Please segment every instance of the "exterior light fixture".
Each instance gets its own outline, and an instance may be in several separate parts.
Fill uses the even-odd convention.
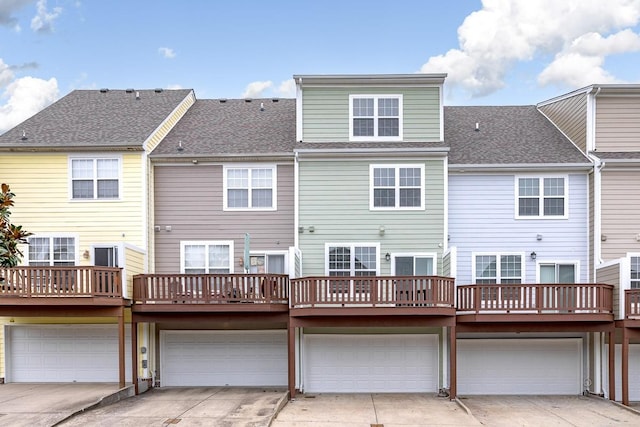
[[[390,261],[391,257],[390,253],[386,253],[385,255],[385,259],[386,261]]]
[[[537,256],[536,252],[531,252],[530,257],[532,260],[536,260]]]
[[[379,228],[379,235],[382,236],[385,234],[385,227],[381,225]]]

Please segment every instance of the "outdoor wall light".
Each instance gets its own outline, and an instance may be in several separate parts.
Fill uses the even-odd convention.
[[[539,241],[541,241],[543,237],[543,235],[541,234],[537,234],[536,239]]]
[[[309,232],[312,233],[315,231],[315,227],[313,226],[309,226],[308,229]]]
[[[382,236],[385,234],[385,227],[381,225],[379,228],[379,235]]]
[[[390,261],[391,257],[390,253],[386,253],[385,255],[385,259],[386,261]]]
[[[536,252],[531,252],[530,257],[532,260],[536,260],[537,256]]]

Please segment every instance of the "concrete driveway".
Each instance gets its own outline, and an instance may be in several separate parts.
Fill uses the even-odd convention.
[[[271,425],[277,427],[309,426],[320,427],[348,426],[353,427],[370,427],[378,424],[385,427],[406,426],[481,426],[480,422],[467,413],[461,405],[446,398],[437,397],[433,394],[308,394],[297,396],[295,400],[290,402],[282,409]]]
[[[601,398],[580,396],[472,396],[460,398],[460,402],[468,408],[473,416],[484,425],[499,427],[527,426],[640,426],[640,412],[622,406],[613,402]]]
[[[285,389],[210,387],[170,387],[153,389],[140,395],[129,398],[107,406],[101,406],[73,417],[59,424],[61,426],[133,426],[137,427],[152,426],[219,426],[223,427],[240,426],[268,427],[271,420],[279,408],[286,403],[288,394]]]
[[[21,384],[11,383],[0,385],[0,425],[16,427],[37,426],[47,427],[52,426],[78,411],[95,405],[106,397],[111,398],[120,394],[127,394],[130,390],[120,391],[117,384],[90,384],[86,383],[58,384]]]

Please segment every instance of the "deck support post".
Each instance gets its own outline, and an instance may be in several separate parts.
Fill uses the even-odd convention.
[[[629,377],[628,379],[629,371],[628,367],[629,347],[629,339],[628,332],[627,328],[623,326],[622,331],[622,353],[621,357],[622,361],[621,366],[622,373],[621,377],[622,387],[622,403],[627,406],[629,405]]]
[[[457,342],[456,333],[456,326],[454,325],[448,328],[449,336],[449,371],[450,385],[449,396],[450,400],[456,399],[457,395],[457,350],[456,346]]]
[[[608,340],[609,344],[608,353],[608,358],[609,396],[609,400],[615,401],[615,329],[613,329],[608,332]]]
[[[119,388],[125,388],[125,381],[126,377],[125,372],[126,368],[125,361],[125,336],[124,307],[120,307],[118,318],[118,336],[119,344],[118,348],[119,360]]]
[[[288,380],[289,398],[292,399],[296,396],[295,381],[295,333],[296,329],[291,319],[290,318],[287,324],[288,336],[287,344],[288,342]]]
[[[138,323],[132,317],[131,328],[131,340],[132,362],[132,379],[134,386],[134,391],[135,395],[139,395],[138,372]]]

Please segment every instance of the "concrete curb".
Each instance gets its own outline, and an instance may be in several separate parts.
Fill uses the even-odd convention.
[[[135,394],[134,386],[130,385],[123,388],[109,395],[103,397],[99,399],[95,402],[77,410],[73,412],[67,416],[53,424],[52,426],[57,426],[63,422],[68,420],[73,417],[88,410],[103,406],[106,406],[117,402],[134,396]]]
[[[474,416],[473,415],[469,408],[457,397],[453,400],[470,416]]]
[[[274,412],[270,418],[268,425],[269,426],[271,426],[273,422],[277,417],[279,413],[286,405],[289,401],[289,397],[290,395],[288,390],[280,399],[277,404],[275,409]]]

